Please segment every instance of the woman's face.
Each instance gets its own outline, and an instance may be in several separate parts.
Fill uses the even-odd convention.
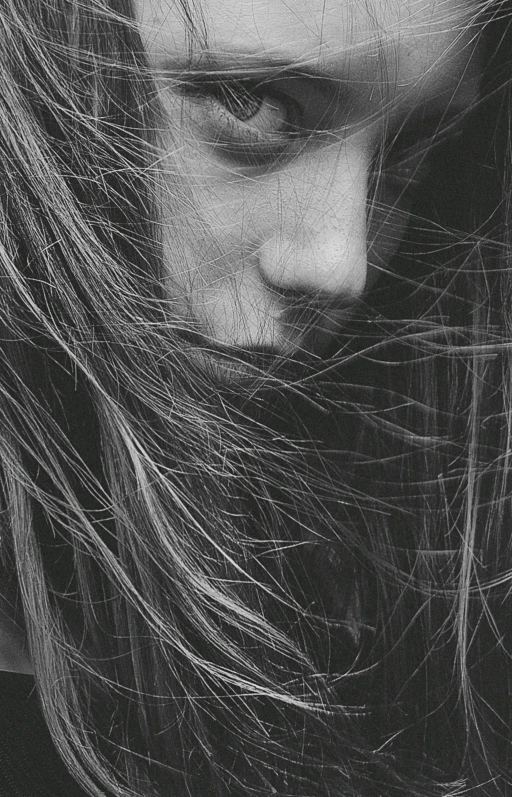
[[[406,229],[413,191],[420,189],[432,145],[456,131],[459,117],[476,101],[479,87],[479,63],[476,30],[470,23],[476,0],[205,0],[191,5],[194,35],[179,0],[134,0],[142,36],[170,121],[159,166],[169,177],[169,195],[176,183],[172,175],[185,170],[191,194],[176,215],[176,201],[162,200],[169,296],[184,302],[192,317],[211,338],[230,347],[269,348],[282,353],[317,349],[337,329],[363,291],[388,264]],[[186,250],[176,251],[176,240],[187,240]]]

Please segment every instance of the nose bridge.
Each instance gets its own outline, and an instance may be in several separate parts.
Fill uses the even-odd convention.
[[[276,215],[277,227],[262,244],[259,255],[260,267],[265,280],[278,288],[327,293],[335,295],[342,294],[348,297],[360,295],[365,283],[367,254],[366,233],[366,204],[368,164],[363,150],[346,142],[342,147],[321,153],[325,156],[311,159],[307,169],[290,175],[290,186],[293,190],[287,191],[284,179],[279,186],[280,208]]]

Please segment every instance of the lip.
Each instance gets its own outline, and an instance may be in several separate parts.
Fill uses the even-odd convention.
[[[203,372],[208,373],[224,383],[253,383],[264,379],[266,383],[274,378],[280,382],[292,370],[296,379],[298,369],[309,371],[322,362],[322,355],[329,347],[342,324],[341,313],[324,314],[322,324],[298,325],[287,323],[282,324],[282,335],[274,346],[230,346],[211,339],[199,333],[187,335],[186,357]]]
[[[283,354],[269,348],[261,349],[218,348],[205,345],[201,347],[192,347],[187,350],[187,357],[197,368],[200,374],[208,375],[222,387],[247,390],[252,394],[255,390],[281,388],[313,376],[325,367],[325,359],[304,350]]]
[[[245,383],[268,378],[278,369],[278,365],[283,362],[283,357],[271,349],[249,349],[222,347],[222,348],[211,345],[200,347],[193,347],[188,352],[192,359],[202,370],[210,373],[224,383]]]

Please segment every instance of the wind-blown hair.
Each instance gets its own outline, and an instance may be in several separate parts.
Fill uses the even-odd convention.
[[[323,369],[260,379],[258,388],[243,392],[218,384],[192,353],[206,347],[162,289],[157,128],[162,117],[128,1],[104,0],[3,0],[0,4],[0,437],[3,583],[25,627],[43,713],[54,741],[69,770],[90,795],[315,795],[442,795],[507,793],[511,760],[510,573],[510,337],[508,95],[508,11],[503,3],[487,3],[481,24],[489,41],[483,103],[474,111],[450,171],[434,172],[415,208],[416,218],[398,259],[405,268],[384,278],[349,325]],[[166,204],[188,201],[185,174]]]

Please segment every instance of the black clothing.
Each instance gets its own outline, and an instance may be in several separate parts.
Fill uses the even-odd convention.
[[[32,675],[0,671],[0,797],[86,797],[86,793],[78,786],[65,767],[56,751],[41,713]]]

